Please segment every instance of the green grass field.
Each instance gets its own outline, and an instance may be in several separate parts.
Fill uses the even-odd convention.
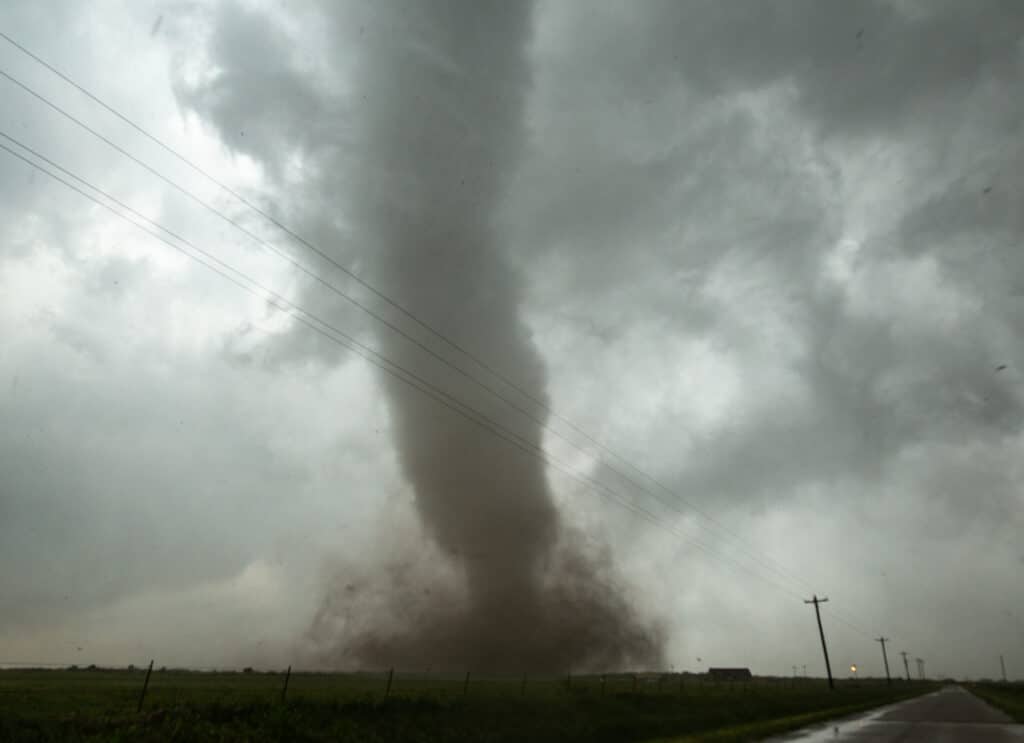
[[[710,683],[693,677],[645,676],[574,677],[568,685],[565,678],[505,678],[471,677],[467,688],[464,675],[445,677],[396,673],[389,696],[385,698],[386,674],[291,674],[286,701],[282,702],[283,674],[221,672],[153,671],[142,712],[136,712],[145,670],[0,670],[0,740],[121,740],[373,741],[484,741],[493,742],[552,741],[745,740],[922,693],[931,687],[911,683],[844,682],[832,693],[821,680],[757,679],[748,683]]]
[[[1010,715],[1015,721],[1024,723],[1024,683],[1007,683],[988,682],[971,684],[967,687],[972,693]]]

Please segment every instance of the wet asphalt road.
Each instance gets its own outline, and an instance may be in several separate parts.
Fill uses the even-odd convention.
[[[987,704],[960,687],[947,687],[938,692],[853,717],[814,726],[783,736],[769,739],[780,743],[784,741],[810,743],[853,741],[862,743],[983,743],[1024,742],[1024,725],[1014,724],[1008,716]]]

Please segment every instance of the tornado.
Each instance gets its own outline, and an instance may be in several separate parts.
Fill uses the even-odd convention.
[[[439,0],[430,2],[374,4],[372,20],[361,21],[354,132],[357,153],[352,208],[371,272],[394,300],[536,398],[530,400],[404,318],[399,318],[410,333],[542,420],[546,420],[546,369],[523,318],[523,280],[510,259],[517,247],[502,240],[501,206],[527,142],[526,103],[531,84],[529,53],[533,24],[532,3],[509,0]],[[430,586],[409,572],[404,579],[391,574],[354,586],[349,582],[325,603],[320,620],[351,602],[356,589],[388,594],[386,602],[374,604],[377,617],[346,628],[335,649],[347,661],[370,667],[540,671],[656,665],[661,659],[663,641],[657,627],[641,620],[617,582],[607,550],[597,550],[563,523],[552,496],[545,460],[529,450],[542,447],[543,427],[385,327],[376,336],[382,354],[514,432],[518,447],[393,376],[382,374],[399,465],[415,496],[415,509],[424,531],[450,566],[455,585]]]

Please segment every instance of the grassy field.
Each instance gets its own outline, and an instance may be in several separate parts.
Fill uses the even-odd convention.
[[[0,670],[0,740],[159,740],[334,741],[385,742],[486,741],[491,742],[562,741],[743,740],[907,697],[928,690],[926,685],[901,683],[890,688],[876,682],[841,683],[834,693],[820,680],[758,679],[748,683],[713,683],[681,676],[600,676],[566,678],[471,678],[467,687],[464,674],[448,677],[396,674],[386,698],[387,674],[291,674],[286,701],[282,701],[283,674],[154,670],[142,711],[136,712],[145,670]]]
[[[1024,723],[1024,683],[1000,683],[993,682],[970,684],[967,688],[977,696],[1010,715],[1015,721]]]

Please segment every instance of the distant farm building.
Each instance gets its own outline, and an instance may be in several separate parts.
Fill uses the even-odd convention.
[[[709,668],[708,673],[708,678],[717,681],[744,681],[752,679],[751,671],[747,668]]]

